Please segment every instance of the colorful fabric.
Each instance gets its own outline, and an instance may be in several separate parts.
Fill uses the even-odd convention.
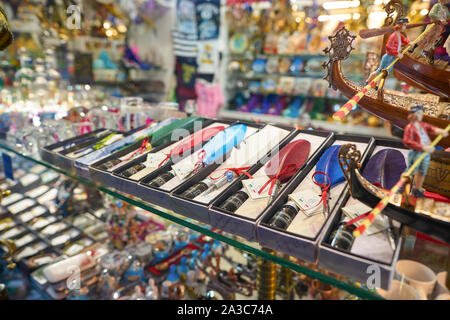
[[[220,107],[224,104],[225,100],[220,86],[218,83],[212,85],[208,84],[203,81],[197,81],[196,85],[197,103],[197,114],[203,116],[208,117],[215,118]]]
[[[205,40],[218,39],[219,35],[220,19],[220,0],[196,0],[196,17],[198,25],[198,40]]]
[[[422,140],[424,134],[422,131],[422,136],[418,128],[416,127],[415,122],[409,124],[404,128],[403,144],[407,147],[413,150],[420,151],[424,151],[423,147],[430,144],[430,138]],[[426,133],[435,133],[437,128],[425,122],[416,122]]]
[[[409,40],[404,36],[398,32],[393,32],[390,36],[386,44],[386,53],[388,54],[396,57],[400,52],[399,48],[401,48],[401,45],[405,45],[409,44]],[[401,43],[400,45],[399,40],[400,38]],[[397,35],[400,34],[400,37]]]

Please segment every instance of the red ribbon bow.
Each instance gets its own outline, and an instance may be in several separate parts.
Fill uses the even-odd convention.
[[[162,166],[166,161],[172,157],[172,150],[170,153],[166,155],[166,158],[161,161],[158,166],[158,168]]]
[[[222,176],[221,174],[218,178],[213,178],[212,175],[215,172],[226,170],[225,171],[223,175],[224,176],[229,172],[233,172],[238,176],[240,176],[242,173],[251,179],[253,179],[253,176],[248,173],[247,170],[251,168],[249,165],[248,167],[232,168],[226,168],[218,170],[216,170],[212,173],[210,175],[210,179],[213,180],[217,180],[221,178]]]
[[[322,202],[323,203],[325,210],[327,207],[327,202],[328,192],[330,188],[331,182],[331,180],[328,175],[324,172],[320,171],[317,171],[313,174],[312,179],[313,183],[321,187],[322,191],[321,199],[320,201],[315,207],[319,206]],[[318,182],[314,179],[316,175],[321,174],[322,174],[327,178],[328,182],[327,184],[323,184]]]
[[[203,160],[206,156],[206,152],[203,148],[199,153],[198,155],[198,159],[199,159],[194,166],[194,171],[193,169],[194,174],[198,172],[199,169],[204,167]]]
[[[138,149],[129,156],[125,161],[127,161],[134,157],[137,153],[143,154],[144,151],[149,143],[150,140],[149,137],[145,137],[147,138],[144,138],[142,143],[139,149]]]
[[[266,182],[261,188],[258,192],[258,194],[261,194],[268,185],[271,184],[271,186],[269,190],[269,195],[272,195],[272,192],[276,182],[282,175],[289,175],[296,172],[297,168],[296,165],[291,163],[277,174],[275,177],[273,177]]]

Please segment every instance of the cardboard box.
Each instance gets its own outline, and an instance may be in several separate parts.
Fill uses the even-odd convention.
[[[235,181],[232,186],[218,196],[210,208],[209,213],[211,225],[215,228],[238,235],[252,241],[256,241],[256,224],[264,210],[271,204],[267,204],[267,198],[256,200],[249,199],[234,213],[225,210],[219,207],[223,202],[238,191],[243,188],[242,180],[250,179],[246,176],[242,176],[239,180]],[[280,151],[287,144],[296,140],[303,139],[310,141],[311,145],[311,150],[308,158],[302,167],[296,172],[299,172],[310,162],[320,155],[321,149],[330,146],[333,142],[333,133],[329,133],[321,131],[298,130],[291,135],[289,141],[285,141],[284,145],[280,147]],[[274,157],[270,157],[265,162],[258,165],[255,169],[256,173],[251,175],[256,178],[264,177],[268,178],[264,171],[268,162]],[[288,185],[290,181],[296,176],[294,175],[290,180],[283,184],[279,191],[280,194]]]
[[[114,152],[107,157],[100,160],[89,166],[90,175],[91,179],[99,183],[107,186],[109,185],[114,186],[117,179],[113,174],[113,172],[122,172],[130,167],[129,163],[138,158],[130,157],[134,152],[138,152],[142,145],[142,141],[140,141],[124,149]],[[133,165],[145,161],[148,154],[160,152],[169,153],[171,149],[181,142],[182,138],[178,141],[169,142],[154,148],[149,151],[145,150],[142,154],[137,154],[137,155],[141,161],[133,164]],[[101,166],[101,165],[109,161],[116,159],[121,159],[122,158],[123,162],[105,171]],[[206,128],[222,122],[208,119],[202,122],[202,128]],[[188,133],[193,134],[195,128],[192,128]],[[124,161],[129,157],[130,161]],[[137,178],[136,182],[140,180]]]
[[[193,199],[188,199],[182,195],[187,189],[205,179],[222,177],[229,168],[248,168],[246,171],[250,174],[254,174],[261,165],[261,161],[264,161],[276,152],[290,140],[294,132],[293,128],[274,125],[266,125],[262,127],[253,126],[255,130],[250,131],[248,128],[246,136],[247,141],[243,141],[238,147],[233,149],[226,157],[225,161],[219,164],[215,163],[200,171],[189,179],[179,185],[171,194],[173,210],[177,213],[205,223],[210,223],[209,214],[209,208],[215,200],[232,185],[228,183],[210,193],[205,192]],[[256,150],[255,143],[258,143],[260,147]],[[260,144],[260,140],[268,143]]]
[[[304,169],[296,175],[283,192],[278,195],[273,204],[264,211],[261,218],[257,223],[257,239],[261,246],[273,249],[309,262],[316,262],[317,258],[317,250],[320,237],[325,228],[324,228],[331,215],[325,218],[322,212],[322,205],[319,205],[312,216],[308,216],[300,211],[295,217],[286,230],[269,226],[269,222],[275,213],[279,211],[282,206],[287,203],[290,194],[308,190],[312,190],[320,195],[321,189],[312,182],[312,176],[315,171],[316,164],[327,148],[322,148],[319,156],[315,157],[314,161],[310,161]],[[372,141],[370,137],[364,136],[334,135],[334,137],[332,145],[343,145],[349,143],[356,144],[361,153],[364,154]],[[334,207],[339,204],[341,198],[347,187],[347,182],[342,182],[331,189],[329,202],[330,212],[332,212]]]
[[[86,147],[99,141],[103,138],[107,136],[106,129],[98,129],[97,130],[63,141],[47,146],[40,148],[40,153],[42,160],[50,163],[62,169],[69,171],[73,171],[74,167],[75,159],[70,158],[65,155],[70,152],[68,151],[73,149],[73,147],[71,148],[60,150],[63,146],[71,143],[75,143],[80,142],[79,146]],[[99,134],[99,137],[92,140],[85,141],[85,139],[97,134]],[[100,134],[105,131],[105,134]]]
[[[354,243],[350,252],[335,248],[330,245],[330,237],[332,233],[336,228],[343,216],[342,208],[359,201],[350,196],[349,192],[346,192],[344,199],[340,205],[336,207],[331,218],[326,226],[326,230],[321,237],[319,247],[319,266],[340,274],[365,284],[374,271],[373,270],[374,266],[380,269],[380,287],[386,290],[390,289],[391,283],[395,273],[395,268],[400,252],[402,239],[400,235],[404,226],[394,220],[394,226],[396,229],[395,250],[391,249],[385,232],[381,232],[374,234],[365,234],[357,238]],[[369,147],[368,154],[362,162],[362,172],[369,159],[376,153],[381,150],[389,148],[396,149],[402,152],[405,157],[406,165],[408,151],[400,141],[385,139],[374,139]]]

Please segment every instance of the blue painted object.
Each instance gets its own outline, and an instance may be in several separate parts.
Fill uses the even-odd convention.
[[[175,283],[179,281],[179,274],[178,276],[176,265],[171,265],[170,268],[170,272],[167,278],[167,280],[173,283]]]
[[[178,267],[178,275],[181,276],[183,274],[187,275],[187,273],[189,270],[188,266],[187,265],[187,259],[186,257],[182,257],[180,261],[180,265]]]
[[[204,260],[211,254],[210,249],[211,251],[211,248],[209,244],[205,244],[204,246],[204,250],[201,256],[201,259]]]
[[[338,155],[339,150],[342,145],[335,145],[327,149],[318,162],[316,166],[316,171],[320,171],[326,173],[329,177],[331,182],[330,187],[331,188],[336,185],[344,181],[345,181],[345,177],[339,164]],[[328,180],[323,174],[319,174],[315,176],[315,181],[322,184],[328,184]]]
[[[224,155],[231,151],[233,148],[241,143],[245,136],[247,128],[247,126],[243,124],[238,124],[233,126],[229,127],[215,135],[203,148],[205,155],[202,161],[204,166],[206,166],[221,158]]]
[[[189,267],[191,270],[195,270],[197,269],[196,262],[199,261],[199,251],[197,250],[193,250],[192,252],[192,256],[190,260],[189,261]]]
[[[221,242],[220,241],[216,239],[213,243],[212,248],[212,252],[217,253],[218,250],[222,250],[223,246]]]

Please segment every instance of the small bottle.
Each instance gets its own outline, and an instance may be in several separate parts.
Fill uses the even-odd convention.
[[[230,212],[236,212],[236,211],[249,197],[244,187],[242,189],[224,201],[220,207],[221,208]]]
[[[299,211],[299,208],[294,202],[290,201],[284,205],[272,218],[269,222],[269,226],[280,228],[278,229],[286,230],[293,220]]]
[[[188,199],[194,199],[208,189],[212,184],[209,180],[205,180],[198,183],[189,188],[184,192],[183,191],[182,196]]]
[[[332,247],[343,250],[348,251],[350,250],[353,244],[355,237],[353,236],[353,232],[356,228],[356,226],[354,225],[347,226],[347,222],[345,221],[340,223],[339,223],[338,227],[333,232],[330,237],[331,240],[330,243]]]
[[[145,165],[141,164],[137,164],[129,168],[120,174],[128,178],[137,173],[145,168]]]
[[[152,187],[160,187],[175,177],[175,173],[173,171],[169,171],[160,175],[149,182],[148,185]]]
[[[99,168],[103,170],[107,170],[113,167],[122,162],[120,159],[114,159],[109,161],[108,161],[100,165]]]

